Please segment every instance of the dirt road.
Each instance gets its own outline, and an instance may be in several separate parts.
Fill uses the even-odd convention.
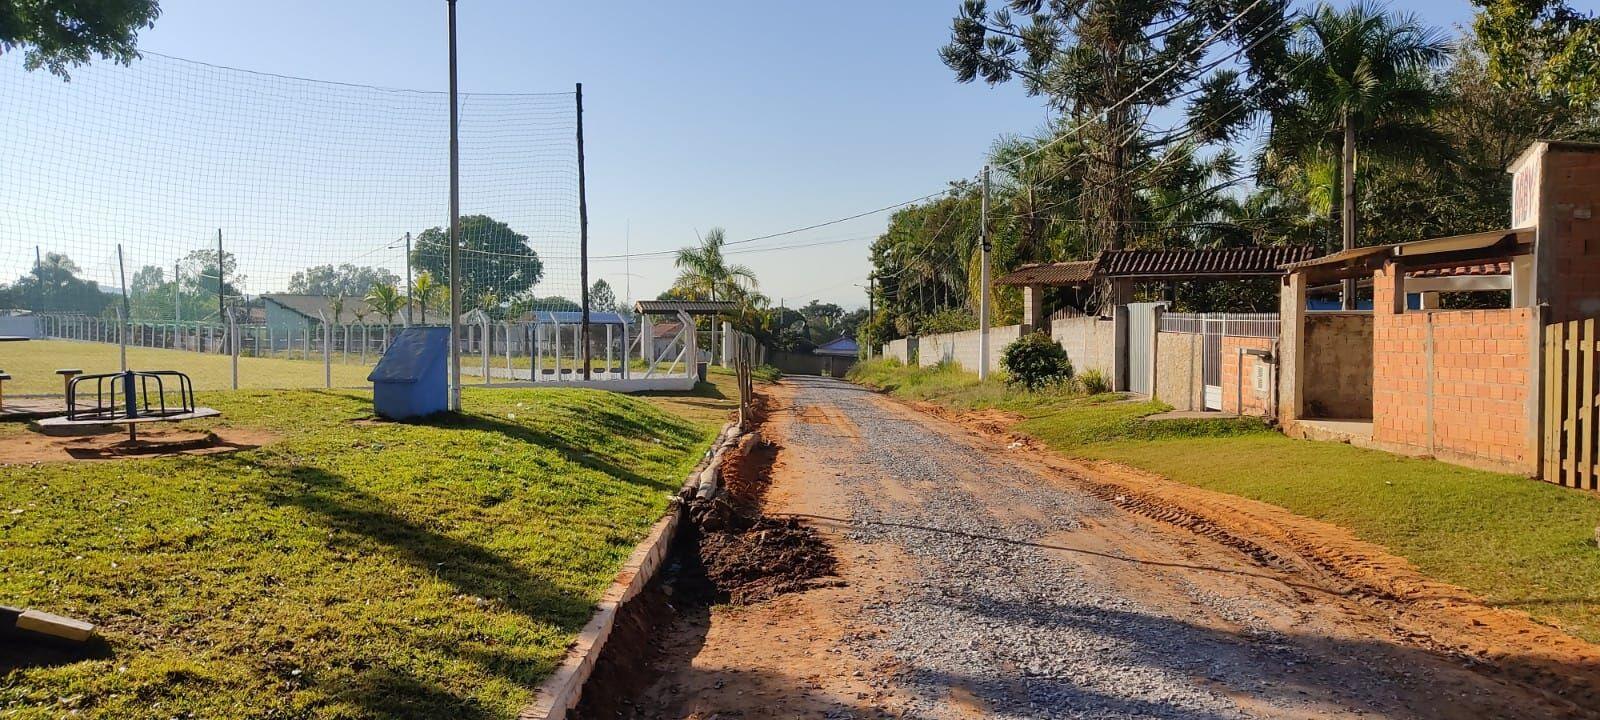
[[[1131,502],[1023,445],[974,431],[840,381],[793,378],[774,390],[774,408],[764,433],[779,445],[766,512],[800,514],[826,533],[839,557],[843,585],[787,595],[757,605],[693,611],[667,631],[656,666],[660,679],[632,704],[631,716],[651,718],[917,718],[1572,717],[1593,708],[1583,694],[1525,681],[1549,666],[1505,652],[1491,668],[1448,640],[1411,629],[1413,610],[1373,599],[1290,562],[1270,546],[1140,511]],[[1562,676],[1586,682],[1588,666]],[[1546,646],[1570,641],[1534,638]]]

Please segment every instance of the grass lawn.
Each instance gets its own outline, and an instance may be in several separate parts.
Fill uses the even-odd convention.
[[[108,644],[99,658],[49,663],[0,644],[0,718],[56,718],[75,711],[89,717],[508,718],[528,703],[636,542],[661,513],[731,408],[731,378],[720,377],[691,397],[636,398],[578,389],[465,389],[467,413],[421,424],[376,422],[366,393],[355,391],[252,391],[204,393],[199,400],[226,414],[191,426],[228,425],[277,433],[278,442],[235,454],[0,468],[0,604],[31,607],[97,622]]]
[[[1414,562],[1425,574],[1468,588],[1494,604],[1522,609],[1587,640],[1600,642],[1600,551],[1595,548],[1595,527],[1600,524],[1600,497],[1517,476],[1471,470],[1436,461],[1410,458],[1340,444],[1292,440],[1253,420],[1147,422],[1136,419],[1167,408],[1158,402],[1122,401],[1116,396],[1081,397],[1068,394],[1014,392],[998,382],[979,383],[975,375],[950,368],[911,369],[874,360],[851,377],[900,396],[967,408],[1000,408],[1023,416],[1018,429],[1069,455],[1117,461],[1198,486],[1272,503],[1301,515],[1337,524]]]
[[[5,382],[4,392],[8,394],[62,394],[62,382],[55,370],[68,367],[81,369],[88,373],[117,372],[120,368],[119,346],[113,344],[57,340],[0,343],[0,369],[12,374],[13,380]],[[165,349],[130,347],[128,351],[129,367],[133,369],[169,369],[188,373],[197,390],[222,390],[231,388],[231,356]],[[324,368],[320,359],[310,361],[275,358],[240,357],[239,362],[240,388],[319,388],[324,386]],[[352,387],[370,385],[365,380],[371,368],[355,364],[340,364],[336,359],[332,366],[332,382],[335,387]]]

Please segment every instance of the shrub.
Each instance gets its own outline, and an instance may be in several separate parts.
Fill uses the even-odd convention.
[[[754,379],[766,382],[776,382],[783,377],[782,371],[777,367],[767,364],[763,364],[751,368],[751,374]]]
[[[1097,369],[1090,369],[1085,371],[1076,378],[1081,390],[1087,394],[1094,395],[1111,392],[1111,385],[1107,378]]]
[[[1005,348],[1002,355],[1002,366],[1009,375],[1008,382],[1022,385],[1030,391],[1037,391],[1047,386],[1056,385],[1071,378],[1073,369],[1064,349],[1043,332],[1034,332],[1020,338]]]
[[[951,308],[934,313],[923,318],[920,329],[920,334],[937,334],[958,332],[977,329],[979,324],[976,318],[971,314],[962,310]]]

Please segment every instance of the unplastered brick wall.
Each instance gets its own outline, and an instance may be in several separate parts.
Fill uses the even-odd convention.
[[[1114,322],[1093,317],[1060,318],[1051,322],[1051,336],[1066,351],[1076,373],[1081,373],[1087,370],[1097,370],[1109,379],[1113,377],[1115,368],[1116,335]]]
[[[1542,158],[1544,179],[1539,242],[1550,246],[1545,260],[1551,264],[1553,285],[1549,300],[1551,307],[1550,321],[1559,322],[1600,316],[1600,210],[1600,152],[1592,149],[1580,151],[1553,149]]]
[[[1373,413],[1375,441],[1470,464],[1521,472],[1533,471],[1536,451],[1530,446],[1527,401],[1533,386],[1529,341],[1531,311],[1525,308],[1486,310],[1393,312],[1394,266],[1389,266],[1375,274]]]
[[[1244,415],[1266,416],[1271,414],[1272,394],[1275,378],[1272,372],[1273,368],[1260,357],[1243,351],[1251,350],[1266,351],[1273,349],[1273,340],[1269,338],[1224,336],[1221,340],[1221,369],[1222,411]]]
[[[925,367],[935,365],[946,360],[952,360],[966,370],[976,372],[979,366],[981,331],[972,330],[962,332],[919,336],[918,342],[918,364]],[[1003,349],[1020,337],[1020,324],[989,328],[990,337],[989,370],[999,370]]]

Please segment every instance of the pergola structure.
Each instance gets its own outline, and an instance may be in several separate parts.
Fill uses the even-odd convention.
[[[642,318],[639,340],[641,356],[649,362],[644,378],[649,378],[674,347],[679,348],[676,356],[667,362],[668,368],[680,361],[685,362],[687,374],[694,374],[699,351],[695,317],[725,315],[737,309],[737,304],[730,301],[680,301],[640,300],[635,303],[634,309]],[[663,353],[657,354],[654,350],[651,329],[656,315],[674,315],[679,321],[680,327],[673,339],[666,344]]]
[[[1111,309],[1134,301],[1134,288],[1137,283],[1201,280],[1230,280],[1279,277],[1283,274],[1282,265],[1309,259],[1315,254],[1310,246],[1266,247],[1201,249],[1107,250],[1090,260],[1025,265],[995,281],[997,285],[1021,286],[1024,292],[1023,334],[1045,327],[1042,298],[1045,287],[1093,287],[1101,290],[1103,314],[1110,314]]]

